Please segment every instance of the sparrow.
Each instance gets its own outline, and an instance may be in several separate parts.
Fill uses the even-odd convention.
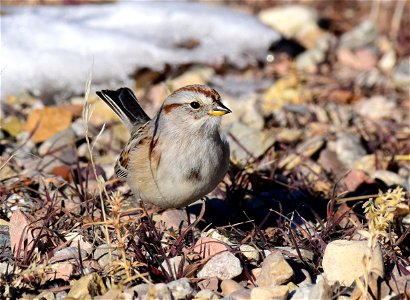
[[[168,96],[155,116],[151,119],[142,108],[132,91],[127,88],[121,88],[115,91],[111,90],[101,90],[96,93],[118,116],[130,132],[130,139],[120,154],[115,166],[115,172],[118,177],[127,181],[133,193],[143,201],[153,204],[161,208],[177,208],[186,206],[195,201],[200,199],[214,189],[223,178],[228,170],[230,153],[229,145],[224,135],[220,131],[221,117],[232,111],[222,104],[220,96],[217,91],[205,85],[189,85],[179,89]]]

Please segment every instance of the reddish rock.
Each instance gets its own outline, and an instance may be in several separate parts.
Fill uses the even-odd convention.
[[[217,254],[222,252],[229,251],[230,247],[226,244],[216,239],[215,239],[208,237],[201,237],[196,243],[193,249],[193,252],[198,253],[202,258],[206,258],[211,257]]]

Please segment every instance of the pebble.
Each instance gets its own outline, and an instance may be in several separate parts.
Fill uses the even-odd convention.
[[[233,124],[229,130],[230,135],[228,137],[230,143],[231,151],[231,157],[234,159],[243,163],[247,162],[250,158],[256,158],[262,155],[268,149],[272,146],[275,140],[273,134],[268,131],[262,131],[245,125],[238,122]]]
[[[162,222],[163,228],[167,229],[168,230],[172,228],[174,231],[182,229],[183,230],[187,228],[188,226],[188,218],[187,214],[185,210],[175,209],[168,209],[170,210],[165,210],[161,215],[160,222]],[[190,220],[190,224],[194,222],[196,220],[196,216],[194,214],[190,214],[189,216]]]
[[[242,254],[249,260],[254,262],[258,262],[260,257],[259,252],[256,248],[250,245],[244,244],[239,247],[239,248]]]
[[[405,91],[409,91],[410,89],[410,57],[406,57],[399,62],[394,71],[393,75],[393,79],[396,86]]]
[[[275,251],[268,255],[262,263],[262,267],[261,272],[259,276],[256,280],[257,287],[266,287],[274,284],[278,285],[285,284],[290,281],[291,281],[294,276],[294,272],[283,256],[280,251]]]
[[[97,247],[94,252],[93,257],[98,263],[102,268],[108,268],[110,263],[110,259],[109,250],[111,248],[111,252],[112,260],[114,260],[120,256],[118,250],[114,249],[112,245],[111,247],[107,245],[108,244],[102,244]]]
[[[406,179],[399,175],[393,172],[385,170],[377,170],[374,172],[369,175],[374,179],[378,179],[382,181],[388,186],[397,185],[402,186],[408,188],[407,184]]]
[[[222,295],[227,296],[234,292],[243,288],[244,287],[237,282],[231,279],[226,279],[222,281],[221,284]]]
[[[206,258],[211,257],[219,253],[225,252],[230,250],[230,247],[223,242],[220,241],[216,239],[208,237],[201,237],[196,243],[193,249],[193,252],[198,253],[201,257],[202,258]]]
[[[388,99],[385,96],[377,95],[370,98],[362,100],[356,103],[354,107],[358,113],[364,116],[372,119],[377,120],[384,118],[390,118],[393,116],[393,112],[397,105],[394,100]]]
[[[366,151],[362,145],[360,140],[358,136],[352,133],[346,132],[338,132],[337,135],[337,139],[335,145],[335,151],[340,162],[347,168],[352,168],[355,162],[362,158],[366,153]]]
[[[378,36],[378,30],[376,24],[370,20],[366,20],[361,23],[350,31],[343,34],[340,38],[339,43],[339,47],[341,48],[356,49],[362,47],[367,46],[371,44],[375,41]]]
[[[368,241],[359,241],[335,240],[328,244],[325,250],[322,263],[325,276],[329,281],[339,281],[342,285],[349,286],[353,283],[355,279],[363,275],[363,258],[370,250],[368,246]],[[384,273],[383,256],[380,248],[378,245],[371,253],[371,265],[368,269],[382,277],[383,277]]]
[[[194,291],[192,287],[191,288],[191,283],[189,279],[187,278],[180,278],[180,279],[169,282],[167,285],[172,294],[173,298],[173,299],[177,300],[180,299],[186,299],[191,297]]]
[[[308,7],[304,5],[285,5],[283,6],[279,6],[272,8],[266,9],[261,11],[258,16],[261,22],[269,26],[278,31],[282,34],[288,38],[290,38],[294,36],[305,27],[311,24],[316,24],[319,17],[318,13],[315,9]],[[295,16],[299,16],[296,19]]]
[[[92,297],[106,293],[106,289],[102,279],[98,274],[94,273],[89,275],[84,276],[79,279],[74,281],[71,285],[71,289],[68,293],[67,297],[71,297],[77,299],[91,299]]]
[[[332,299],[332,292],[331,287],[325,282],[327,281],[321,281],[316,284],[307,285],[302,287],[297,288],[290,293],[290,300],[295,300],[316,299],[324,299],[322,300]]]
[[[177,278],[181,264],[182,260],[183,260],[183,256],[177,256],[173,257],[163,261],[162,266],[173,278]],[[187,261],[185,259],[182,267],[182,271],[189,265]],[[168,264],[169,262],[169,266]]]
[[[198,273],[197,278],[205,278],[216,277],[222,280],[227,279],[231,279],[241,274],[242,272],[242,267],[239,259],[235,257],[232,253],[228,252],[225,252],[218,254],[211,258]]]
[[[249,289],[243,288],[241,289],[236,291],[232,293],[226,298],[224,299],[229,300],[243,300],[250,299],[251,295],[251,290]]]
[[[201,290],[197,293],[196,294],[194,298],[198,300],[218,300],[219,298],[217,294],[212,291],[208,289],[204,289],[202,290]]]
[[[287,286],[283,286],[271,285],[272,286],[264,287],[256,287],[251,290],[251,300],[269,299],[282,300],[286,300],[289,292],[289,290]]]

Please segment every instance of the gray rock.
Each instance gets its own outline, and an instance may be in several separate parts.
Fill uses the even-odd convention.
[[[366,151],[362,145],[360,140],[358,136],[352,133],[348,132],[338,132],[337,135],[337,139],[335,143],[335,151],[340,162],[347,168],[351,168],[354,164],[357,161],[366,155]]]
[[[360,101],[355,104],[355,108],[358,112],[360,114],[364,116],[369,117],[376,120],[388,117],[392,117],[393,111],[397,105],[394,100],[390,99],[380,95],[378,95],[370,98],[366,99]]]
[[[366,46],[374,42],[378,36],[378,30],[376,24],[370,20],[366,20],[354,28],[350,31],[343,34],[340,39],[340,47],[343,48],[354,49]]]
[[[245,125],[237,122],[231,126],[229,132],[231,136],[228,136],[230,144],[231,150],[231,155],[233,158],[242,162],[246,162],[250,158],[256,158],[263,154],[266,150],[272,146],[275,140],[274,136],[271,132],[267,131],[262,131]]]
[[[46,172],[50,172],[55,166],[63,164],[72,164],[76,162],[75,143],[75,136],[74,132],[71,127],[56,134],[49,139],[42,143],[38,149],[39,156],[44,156],[39,167],[41,169]]]
[[[202,279],[207,278],[216,277],[222,280],[227,279],[231,279],[241,274],[242,272],[242,267],[238,258],[235,257],[232,253],[228,252],[225,252],[218,254],[211,258],[198,273],[197,277]]]
[[[377,179],[376,178],[381,180],[389,186],[393,185],[397,185],[402,186],[408,188],[407,184],[406,179],[399,175],[393,172],[385,170],[377,170],[371,174],[370,175],[373,179]]]
[[[332,293],[330,286],[324,281],[320,281],[319,283],[315,284],[308,285],[298,288],[294,290],[290,293],[290,298],[288,299],[295,300],[304,300],[308,299],[323,300],[327,300],[331,299]]]
[[[183,256],[176,256],[169,259],[168,258],[168,263],[166,260],[161,264],[168,273],[169,274],[174,278],[178,278],[177,277]],[[189,265],[185,259],[184,261],[182,269],[182,270],[187,266]],[[168,264],[169,262],[169,266]]]
[[[393,74],[393,79],[396,86],[406,91],[409,91],[410,87],[410,57],[405,57],[407,58],[402,59],[396,67]]]
[[[171,292],[174,299],[178,300],[179,299],[185,299],[191,297],[194,291],[192,287],[191,288],[191,283],[189,279],[187,278],[180,278],[182,279],[175,280],[167,284],[167,285]]]
[[[112,260],[114,260],[119,257],[120,257],[120,255],[119,251],[113,248],[112,245],[110,248],[107,244],[103,244],[98,246],[94,252],[93,257],[98,263],[102,268],[108,268],[110,263],[110,260],[109,249],[111,249]]]
[[[304,52],[299,55],[296,59],[296,66],[298,70],[301,70],[313,73],[316,69],[318,64],[324,61],[326,57],[326,56],[325,52],[321,49],[315,48]]]

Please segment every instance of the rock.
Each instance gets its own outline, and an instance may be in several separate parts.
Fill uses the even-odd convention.
[[[177,278],[178,276],[176,275],[178,275],[182,260],[183,260],[183,256],[177,256],[173,257],[163,261],[162,266],[173,278]],[[182,265],[182,272],[185,268],[185,267],[189,265],[187,261],[184,258],[184,261]],[[168,264],[169,262],[169,266]]]
[[[265,299],[286,300],[288,295],[289,290],[287,286],[281,286],[271,285],[273,286],[263,287],[256,287],[251,290],[251,299],[254,300]]]
[[[396,67],[393,74],[393,79],[396,86],[405,91],[409,91],[410,87],[410,57],[405,57],[407,58],[402,59]]]
[[[6,131],[10,136],[15,137],[23,130],[23,125],[19,118],[16,118],[18,117],[11,115],[13,116],[8,116],[3,119],[0,124],[2,130]]]
[[[324,273],[327,279],[331,281],[339,281],[342,285],[349,286],[354,282],[355,278],[359,278],[360,276],[364,275],[363,257],[368,254],[370,250],[367,241],[358,241],[336,240],[328,244],[324,253],[322,264],[323,266]],[[371,271],[382,277],[384,276],[384,269],[382,252],[379,246],[371,251],[371,264],[366,271]]]
[[[196,293],[196,294],[194,298],[198,300],[218,300],[219,298],[217,294],[212,291],[208,289],[204,289]]]
[[[211,290],[215,292],[217,292],[219,288],[219,282],[217,278],[215,277],[211,277],[213,278],[207,278],[198,282],[198,287],[202,289],[207,289]]]
[[[361,23],[350,31],[345,33],[340,37],[339,44],[339,48],[355,49],[367,46],[375,42],[375,41],[378,36],[378,32],[377,25],[373,22],[368,19]]]
[[[226,279],[221,282],[221,286],[222,294],[223,296],[227,296],[234,292],[243,288],[244,287],[237,282],[231,279]]]
[[[226,128],[235,123],[239,121],[243,124],[250,127],[260,130],[262,130],[264,126],[264,121],[263,117],[258,110],[258,102],[259,100],[256,94],[252,94],[243,99],[243,97],[238,98],[234,98],[227,96],[223,96],[223,101],[225,105],[231,109],[234,113],[226,115],[226,117],[222,118],[222,128]]]
[[[34,300],[55,300],[56,298],[53,292],[47,291],[49,292],[46,291],[42,292],[37,296],[32,299]]]
[[[397,185],[402,186],[407,188],[407,184],[405,178],[404,178],[397,174],[393,172],[385,170],[377,170],[370,175],[374,179],[378,179],[382,181],[388,186]]]
[[[56,166],[60,166],[63,164],[68,165],[76,163],[77,158],[75,150],[75,137],[74,133],[70,127],[57,133],[47,140],[42,143],[38,149],[39,155],[43,156],[40,167],[46,172],[51,173]]]
[[[354,51],[346,48],[342,48],[337,50],[337,57],[339,62],[345,66],[356,70],[363,71],[369,71],[376,67],[378,62],[377,53],[376,53],[370,49],[361,49]]]
[[[225,252],[218,254],[211,258],[198,273],[197,278],[205,278],[216,277],[222,280],[234,278],[242,273],[242,267],[238,258],[235,257],[232,253],[228,252]]]
[[[374,182],[367,174],[367,173],[361,170],[353,169],[343,178],[343,183],[345,184],[346,188],[347,191],[352,192],[356,191],[358,187],[362,185],[363,184],[373,184]]]
[[[239,248],[241,252],[245,257],[251,261],[256,262],[258,262],[260,256],[258,251],[255,247],[245,244],[244,244],[239,247]]]
[[[198,67],[185,72],[181,75],[173,79],[168,82],[167,83],[171,91],[174,91],[185,86],[193,84],[206,84],[210,81],[213,76],[215,72],[213,68],[209,67]]]
[[[85,251],[87,254],[91,254],[93,248],[92,244],[87,241],[84,236],[76,232],[70,232],[65,235],[65,239],[71,242],[67,245],[70,246],[72,246],[80,249]]]
[[[262,101],[261,105],[262,113],[265,117],[269,117],[274,113],[280,112],[286,105],[297,105],[302,103],[303,99],[300,89],[300,84],[297,75],[291,74],[276,81],[274,85],[265,91],[262,97]]]
[[[31,138],[35,143],[42,142],[48,139],[54,135],[68,128],[71,124],[72,116],[71,112],[59,107],[54,107],[50,106],[40,109],[36,109],[31,112],[29,116],[25,125],[25,130],[29,132],[35,131]]]
[[[335,145],[335,151],[340,162],[348,169],[352,168],[354,163],[366,155],[366,151],[362,145],[360,140],[358,136],[352,133],[346,132],[338,132],[337,135],[337,139]]]
[[[11,251],[10,238],[9,225],[4,225],[6,224],[4,220],[0,219],[0,247],[5,250],[2,250],[2,255],[5,257],[11,256],[12,255]]]
[[[392,73],[392,71],[395,65],[396,65],[397,57],[396,53],[394,49],[388,49],[383,55],[379,61],[378,66],[383,72],[388,73]]]
[[[229,295],[228,295],[227,299],[231,300],[243,300],[250,299],[251,294],[251,290],[249,289],[243,288],[234,292]]]
[[[324,144],[324,138],[320,136],[315,136],[317,137],[310,138],[306,140],[299,144],[296,148],[295,153],[292,153],[279,161],[277,166],[280,168],[284,168],[287,170],[291,170],[302,163],[302,162],[306,160],[306,157],[309,157],[316,153]]]
[[[144,283],[143,284],[139,284],[125,290],[124,289],[124,293],[134,295],[138,298],[136,299],[145,299],[151,285]]]
[[[282,34],[288,38],[294,37],[295,35],[305,27],[311,24],[316,24],[318,20],[319,16],[317,11],[312,8],[308,7],[304,5],[287,5],[285,6],[279,6],[272,8],[266,9],[261,11],[258,16],[261,22],[277,30]],[[296,19],[295,16],[299,16]]]
[[[155,299],[173,300],[172,294],[167,284],[163,283],[159,283],[152,286],[152,285],[149,287],[148,296],[149,294],[148,299],[152,298]],[[181,298],[176,298],[175,296],[175,299],[179,299]]]
[[[91,299],[92,297],[106,293],[106,288],[101,278],[98,274],[95,273],[81,277],[79,280],[74,281],[70,290],[67,296],[78,299]]]
[[[229,240],[229,238],[221,234],[218,230],[214,229],[211,229],[201,234],[202,237],[209,237],[215,239],[224,243],[230,246],[233,246],[234,244],[233,242]]]
[[[188,226],[188,218],[187,214],[185,210],[177,209],[169,209],[164,211],[161,215],[161,216],[160,222],[162,222],[163,228],[168,229],[166,230],[173,228],[173,230],[178,230],[182,229],[183,230],[187,228]],[[196,215],[190,214],[189,219],[190,217],[190,221],[189,224],[193,223],[196,219]]]
[[[8,263],[4,262],[0,262],[0,276],[4,276],[6,274],[10,273],[12,269],[12,266]]]
[[[335,152],[330,150],[326,147],[325,149],[321,151],[319,157],[318,162],[322,167],[325,171],[330,172],[334,174],[340,174],[345,172],[345,169],[343,165],[337,158],[337,156]]]
[[[355,104],[355,110],[360,114],[366,117],[373,118],[371,119],[378,120],[384,118],[390,118],[393,116],[393,112],[397,105],[394,101],[385,97],[386,96],[377,95],[370,98],[361,100]]]
[[[322,49],[314,48],[300,54],[296,59],[296,67],[298,70],[305,71],[311,73],[313,73],[317,71],[317,66],[324,61],[326,57],[326,54]]]
[[[71,275],[75,274],[74,273],[74,265],[71,263],[66,262],[62,262],[60,263],[56,263],[49,266],[51,270],[47,270],[46,275],[47,280],[51,280],[60,279],[67,281],[70,279]]]
[[[366,155],[354,162],[352,169],[356,169],[365,171],[366,173],[371,174],[375,172],[376,170],[376,160],[378,163],[378,167],[382,168],[383,169],[387,168],[387,161],[381,161],[377,158],[375,154],[368,154],[370,155]]]
[[[88,256],[88,253],[84,250],[80,249],[76,247],[67,247],[62,249],[61,249],[54,253],[54,254],[49,260],[50,263],[72,260],[75,262],[77,262],[84,259]]]
[[[93,297],[93,299],[97,300],[114,299],[122,299],[126,300],[126,299],[124,296],[124,294],[121,290],[121,289],[115,286],[113,286],[104,294],[100,296]],[[131,297],[127,299],[127,300],[130,299],[130,300],[132,299],[132,295]]]
[[[206,258],[211,257],[219,253],[230,251],[230,247],[224,243],[216,239],[208,237],[201,237],[195,244],[194,249],[193,247],[193,252],[198,253],[201,257],[202,258]]]
[[[34,223],[34,219],[30,216],[19,210],[16,210],[12,215],[10,219],[9,229],[10,239],[10,246],[14,256],[18,259],[26,254],[31,251],[34,246],[34,239],[36,238],[39,231],[33,230],[40,225],[38,223]]]
[[[167,284],[167,285],[171,292],[173,297],[173,299],[177,300],[180,299],[186,299],[191,297],[194,291],[188,278],[180,278],[182,279],[175,280]]]
[[[245,162],[250,158],[256,158],[260,156],[268,149],[272,146],[275,140],[273,134],[268,131],[261,131],[251,127],[245,125],[238,122],[233,124],[229,131],[230,133],[229,139],[231,150],[231,157],[236,160],[243,162]]]
[[[256,280],[257,287],[265,287],[269,286],[273,284],[278,285],[284,284],[290,281],[294,277],[294,273],[291,267],[286,261],[280,251],[275,251],[268,255],[265,259],[262,264],[261,274],[259,276]]]
[[[332,290],[330,286],[325,282],[327,281],[321,281],[316,284],[307,285],[302,287],[297,288],[290,293],[290,300],[301,300],[310,299],[325,300],[332,299]]]
[[[111,251],[112,261],[113,261],[120,257],[120,255],[119,251],[114,248],[112,247],[114,246],[109,247],[107,244],[103,244],[98,246],[95,250],[93,254],[93,257],[98,263],[102,268],[109,268],[110,264],[110,260],[109,249],[111,249]]]

